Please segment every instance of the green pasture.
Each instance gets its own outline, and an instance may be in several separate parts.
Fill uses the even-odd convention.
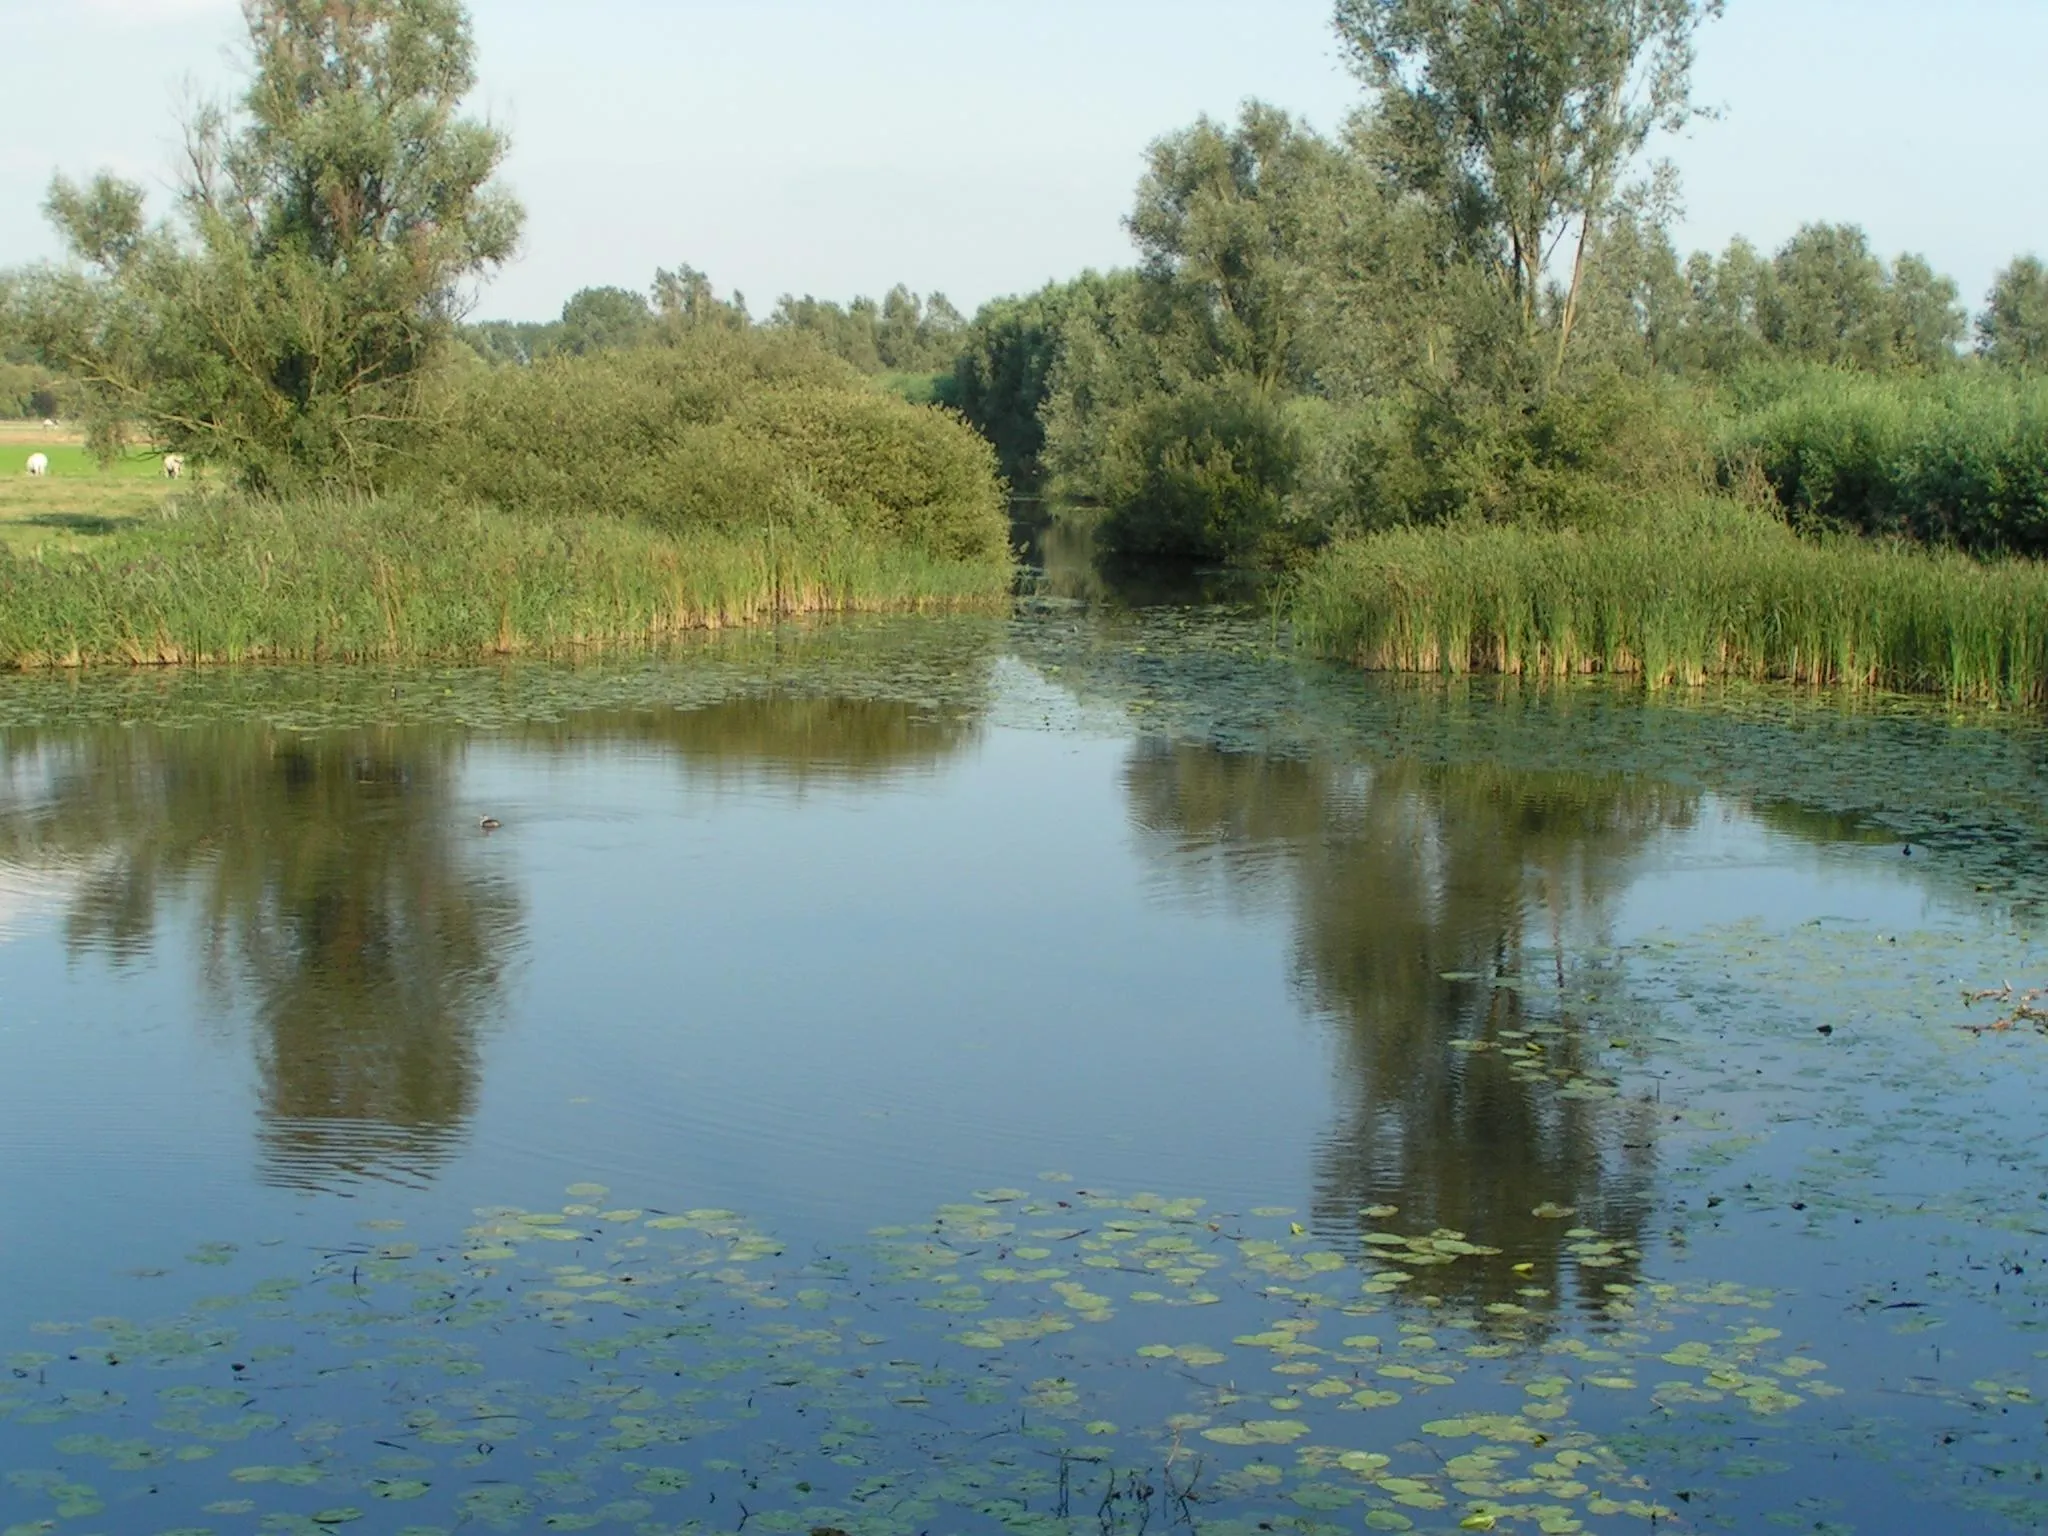
[[[0,441],[0,550],[15,554],[77,551],[140,523],[178,487],[163,478],[159,455],[132,453],[104,467],[81,444]],[[49,476],[31,479],[25,468],[30,455],[40,452],[49,456]]]
[[[48,445],[32,441],[0,442],[0,477],[25,477],[28,458],[40,451],[50,460],[50,479],[87,477],[85,478],[126,480],[161,478],[161,456],[154,453],[131,453],[103,468],[83,445],[71,441]]]

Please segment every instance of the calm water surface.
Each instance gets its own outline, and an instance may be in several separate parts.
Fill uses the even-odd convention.
[[[0,684],[0,1358],[0,1531],[656,1530],[661,1531],[2042,1530],[2048,1042],[1963,1002],[1964,989],[2047,983],[2048,743],[2038,726],[1760,694],[1658,702],[1592,689],[1545,695],[1365,679],[1276,657],[1256,615],[1041,604],[1015,617],[856,625],[710,641],[655,664],[373,675],[261,674]]]

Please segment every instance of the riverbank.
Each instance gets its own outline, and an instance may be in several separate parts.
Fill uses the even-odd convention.
[[[1638,676],[1655,688],[1726,677],[1931,693],[2002,706],[2048,703],[2048,567],[2022,560],[1980,561],[1962,555],[1851,540],[1805,541],[1766,513],[1727,501],[1705,500],[1665,507],[1623,527],[1555,531],[1489,525],[1397,529],[1338,543],[1305,570],[1291,602],[1295,632],[1306,650],[1374,670],[1556,676],[1601,672]]]
[[[634,648],[681,633],[797,614],[945,610],[998,605],[1008,597],[1014,574],[1008,559],[950,560],[880,541],[770,529],[661,531],[603,516],[553,523],[411,497],[279,505],[230,496],[183,496],[153,518],[80,549],[0,554],[0,666],[23,669],[88,665],[166,665],[263,661],[419,661]]]

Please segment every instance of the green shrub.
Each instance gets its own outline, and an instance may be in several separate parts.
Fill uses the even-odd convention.
[[[1257,563],[1270,558],[1284,539],[1290,498],[1304,468],[1304,430],[1283,403],[1249,381],[1232,378],[1191,387],[1179,394],[1153,398],[1130,410],[1112,430],[1111,462],[1104,477],[1109,499],[1101,536],[1106,547],[1120,557]]]
[[[1598,526],[1626,519],[1634,502],[1647,495],[1685,494],[1707,488],[1714,470],[1713,433],[1707,397],[1679,381],[1603,369],[1569,380],[1541,395],[1513,402],[1412,391],[1363,415],[1351,457],[1354,508],[1338,525],[1354,531],[1412,523],[1473,521],[1544,527]]]
[[[698,330],[680,334],[670,345],[588,356],[549,358],[530,367],[467,376],[424,468],[427,479],[453,498],[545,519],[608,514],[669,531],[786,529],[805,536],[900,541],[937,558],[983,561],[1006,557],[1009,526],[991,449],[952,415],[893,396],[799,335]]]
[[[1909,538],[1984,553],[2048,554],[2048,380],[2025,382],[1983,369],[1930,379],[1882,378],[1824,370],[1775,375],[1747,389],[1753,405],[1729,430],[1721,450],[1725,475],[1755,469],[1796,525]]]

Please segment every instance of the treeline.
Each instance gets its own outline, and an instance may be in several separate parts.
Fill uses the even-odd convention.
[[[1650,494],[1695,494],[1766,482],[1835,523],[2006,540],[2048,461],[2033,409],[1995,384],[1951,409],[1939,380],[1977,368],[2008,381],[2048,368],[2048,273],[2031,257],[2007,267],[1972,325],[1954,283],[1911,252],[1885,260],[1855,226],[1811,224],[1769,255],[1740,240],[1717,255],[1681,256],[1667,231],[1676,181],[1643,156],[1653,134],[1688,124],[1694,37],[1721,9],[1709,0],[1586,0],[1529,9],[1455,0],[1337,0],[1335,33],[1366,90],[1364,106],[1338,135],[1318,134],[1276,107],[1252,103],[1233,124],[1204,119],[1153,144],[1127,225],[1139,255],[1133,270],[1085,276],[985,308],[971,326],[950,394],[996,445],[1012,483],[1104,509],[1104,538],[1122,554],[1281,564],[1348,533],[1472,518],[1560,528],[1616,520]],[[1907,447],[1884,410],[1941,417],[1947,447]],[[1895,405],[1827,381],[1835,373],[1888,380]],[[1856,476],[1884,482],[1891,506],[1856,497]],[[1918,504],[1939,483],[1945,510]],[[1768,407],[1774,426],[1744,419]]]
[[[1572,253],[1568,269],[1530,268],[1514,258],[1518,234],[1472,202],[1406,179],[1397,112],[1383,101],[1333,140],[1259,103],[1229,126],[1206,119],[1155,144],[1128,224],[1141,256],[1135,269],[1083,277],[985,307],[969,328],[949,395],[995,445],[1012,484],[1105,509],[1105,538],[1123,555],[1275,562],[1353,531],[1466,517],[1557,526],[1620,516],[1630,500],[1657,489],[1712,490],[1760,469],[1794,510],[1873,530],[1944,531],[1981,548],[2026,519],[1967,511],[1959,502],[2040,494],[2048,459],[2039,408],[2015,386],[2048,370],[2048,272],[2032,257],[2008,266],[1972,324],[1953,283],[1913,253],[1882,260],[1856,226],[1810,224],[1768,256],[1740,239],[1719,255],[1677,253],[1649,187],[1533,236]],[[1964,439],[1981,450],[1980,486],[1919,502],[1930,446],[1902,447],[1914,419],[1965,459]],[[1840,380],[1886,380],[1883,391]]]
[[[82,393],[76,381],[42,359],[20,322],[20,277],[0,271],[0,420],[38,420],[75,417],[83,411]]]
[[[649,344],[665,327],[696,326],[742,331],[754,326],[743,293],[721,298],[705,274],[686,264],[675,271],[659,270],[648,294],[615,287],[584,288],[568,300],[559,319],[551,322],[483,322],[463,327],[462,340],[493,364],[527,364],[552,356],[585,356]],[[845,305],[808,296],[783,296],[760,327],[809,337],[864,374],[930,375],[952,370],[967,322],[941,292],[926,298],[898,284],[881,301],[862,296]]]

